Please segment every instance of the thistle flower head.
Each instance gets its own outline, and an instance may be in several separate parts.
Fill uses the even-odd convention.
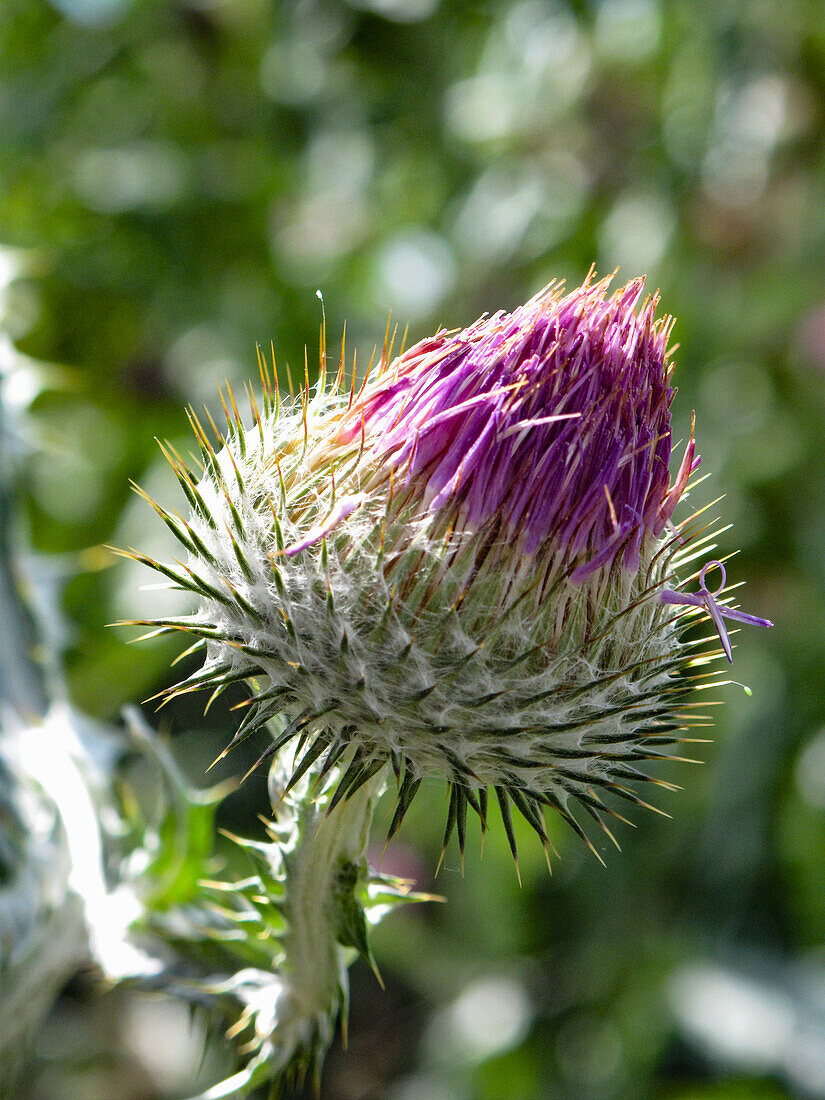
[[[701,580],[698,594],[682,590],[695,577],[687,563],[712,551],[707,536],[670,520],[697,463],[692,436],[671,478],[669,317],[656,319],[657,297],[642,300],[643,280],[636,280],[609,296],[608,283],[588,281],[569,295],[552,286],[513,313],[496,313],[461,331],[440,331],[394,359],[386,347],[377,377],[348,392],[341,367],[336,384],[327,389],[323,370],[314,394],[285,404],[264,377],[263,405],[247,430],[231,401],[228,435],[213,443],[192,415],[204,459],[198,476],[168,453],[193,512],[186,523],[156,506],[188,552],[186,564],[149,563],[198,597],[193,616],[153,624],[160,630],[187,630],[206,654],[203,668],[174,690],[221,689],[230,682],[248,679],[256,688],[232,746],[280,714],[288,719],[262,758],[300,738],[294,783],[312,766],[342,771],[330,809],[390,763],[397,779],[396,831],[424,776],[439,775],[451,787],[445,845],[455,829],[463,852],[468,805],[486,822],[488,792],[494,791],[514,853],[513,804],[547,844],[543,810],[552,807],[584,837],[576,806],[602,825],[614,796],[646,805],[635,786],[645,780],[669,786],[639,765],[670,756],[689,731],[681,704],[710,655],[679,639],[685,621],[709,612],[729,657],[723,617],[766,623],[728,608]]]

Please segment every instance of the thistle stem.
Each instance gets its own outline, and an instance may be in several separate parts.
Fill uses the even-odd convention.
[[[281,969],[285,990],[278,1006],[276,1026],[287,1049],[291,1041],[319,1075],[323,1056],[331,1041],[336,1019],[340,1011],[345,1035],[348,997],[347,967],[352,960],[352,946],[368,956],[363,909],[356,892],[366,879],[365,853],[375,806],[386,784],[385,768],[326,815],[326,808],[340,776],[328,776],[320,796],[313,784],[321,768],[318,764],[280,804],[276,832],[282,849],[285,880],[284,915],[288,926],[282,940],[284,954]]]

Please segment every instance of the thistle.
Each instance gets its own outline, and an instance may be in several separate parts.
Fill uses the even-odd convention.
[[[454,833],[463,857],[469,808],[486,828],[490,793],[497,802],[514,858],[516,844],[511,811],[515,808],[549,847],[544,812],[555,811],[596,851],[583,824],[588,817],[614,840],[607,819],[623,801],[649,806],[638,787],[672,785],[646,768],[662,761],[680,759],[681,745],[692,740],[692,704],[687,700],[697,681],[717,681],[709,663],[731,651],[725,620],[771,625],[729,607],[722,563],[707,560],[714,535],[697,514],[674,524],[673,514],[699,462],[692,433],[673,477],[669,340],[673,319],[656,316],[658,297],[643,299],[641,278],[609,295],[610,278],[566,293],[552,285],[514,312],[482,317],[463,331],[440,331],[393,358],[388,338],[375,377],[346,386],[343,343],[337,377],[328,387],[323,339],[319,379],[298,400],[283,400],[262,357],[262,403],[248,390],[254,421],[248,429],[228,391],[223,435],[207,414],[214,440],[192,411],[203,469],[194,473],[171,448],[164,448],[192,510],[186,520],[153,504],[186,550],[186,561],[162,564],[134,555],[194,594],[197,606],[190,616],[149,623],[157,632],[186,631],[205,655],[202,668],[170,691],[170,695],[206,688],[213,695],[243,680],[253,687],[238,733],[225,752],[278,718],[278,725],[258,763],[295,761],[282,792],[288,794],[308,776],[329,793],[326,816],[363,789],[379,792],[391,774],[396,800],[388,838],[396,833],[425,776],[440,776],[450,791],[444,832],[445,851]],[[709,641],[683,641],[684,628],[707,614],[715,630]],[[714,592],[705,577],[718,565],[723,583]]]

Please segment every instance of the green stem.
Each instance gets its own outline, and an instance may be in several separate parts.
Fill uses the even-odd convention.
[[[309,797],[300,803],[298,814],[299,843],[287,858],[287,900],[285,913],[289,929],[284,938],[286,967],[292,974],[295,994],[305,1012],[325,1011],[339,983],[341,947],[338,942],[346,920],[346,913],[352,886],[348,870],[362,863],[367,845],[375,804],[385,785],[385,776],[381,773],[336,807],[329,817],[324,817],[324,806]]]
[[[283,856],[285,894],[283,912],[287,927],[282,937],[283,961],[278,970],[284,986],[277,1008],[276,1041],[284,1052],[294,1049],[296,1062],[319,1076],[323,1057],[331,1041],[339,1012],[345,1030],[348,999],[347,968],[353,957],[353,947],[370,959],[366,938],[366,921],[358,890],[367,880],[368,871],[365,856],[374,809],[387,781],[383,770],[325,816],[337,777],[330,777],[320,796],[314,788],[312,770],[278,808],[277,831]]]

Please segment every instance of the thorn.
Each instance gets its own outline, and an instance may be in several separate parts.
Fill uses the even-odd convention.
[[[553,875],[553,870],[550,859],[549,842],[543,844],[543,848],[546,864],[548,871],[551,876]]]
[[[369,951],[367,958],[368,963],[382,991],[386,990],[385,984],[379,970],[371,951]]]
[[[280,393],[274,345],[274,340],[271,340],[272,368],[275,402],[275,409],[276,417],[280,412]]]
[[[503,823],[514,862],[520,888],[522,883],[515,836],[509,804],[506,791],[499,787],[495,787],[495,792],[498,800]]]
[[[388,360],[387,350],[388,344],[391,321],[391,310],[388,316],[388,318],[380,362],[381,371],[386,367]]]
[[[351,409],[355,395],[356,371],[357,349],[353,349],[353,363],[351,383],[348,405],[348,410]]]
[[[265,448],[265,441],[262,418],[258,407],[253,388],[251,383],[247,383],[248,388],[247,391],[254,418],[259,430],[262,450]]]
[[[340,356],[338,370],[334,386],[334,393],[340,393],[345,373],[345,352],[346,330],[346,319],[343,326]]]
[[[372,354],[366,370],[365,376],[358,393],[356,399],[360,398],[364,391],[367,385],[374,362],[375,353],[377,349],[373,348]],[[389,327],[389,321],[388,323],[388,329]]]
[[[446,846],[441,851],[434,873],[434,878],[437,878],[443,862],[446,852]]]

